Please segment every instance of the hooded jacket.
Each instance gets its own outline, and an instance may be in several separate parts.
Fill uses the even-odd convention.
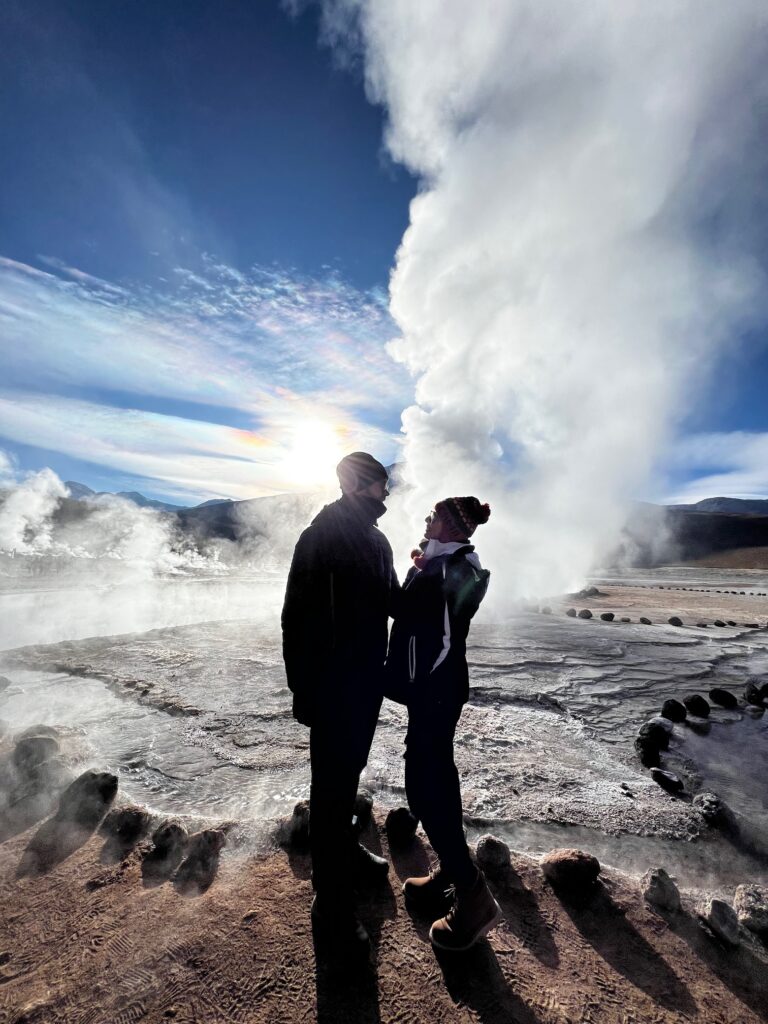
[[[471,544],[442,544],[430,542],[435,554],[427,547],[424,568],[411,567],[401,592],[398,614],[392,629],[386,665],[386,697],[405,704],[425,696],[432,700],[464,703],[468,698],[468,671],[466,661],[466,641],[471,621],[487,591],[490,573],[482,568]]]
[[[360,685],[372,685],[381,691],[383,666],[386,654],[388,621],[400,588],[393,566],[392,550],[388,541],[375,525],[387,508],[375,498],[346,495],[324,507],[298,539],[290,568],[282,614],[283,655],[289,689],[298,697],[308,699],[322,686],[333,683],[334,678],[360,675]]]

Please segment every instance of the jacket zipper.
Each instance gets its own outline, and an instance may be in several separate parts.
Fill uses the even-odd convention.
[[[416,636],[411,636],[409,640],[408,656],[409,658],[409,674],[411,683],[415,681],[416,669]]]

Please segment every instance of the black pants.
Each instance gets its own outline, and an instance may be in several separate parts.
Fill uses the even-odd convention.
[[[310,844],[315,891],[330,891],[336,896],[352,895],[352,861],[355,845],[352,823],[353,812],[360,774],[366,765],[383,700],[379,691],[370,692],[370,679],[359,678],[344,681],[334,688],[316,714],[310,733],[311,786],[310,793]]]
[[[406,738],[405,771],[406,794],[411,812],[420,820],[448,880],[459,886],[470,885],[477,876],[471,860],[463,829],[463,816],[459,778],[454,759],[453,740],[463,704],[457,701],[439,703],[426,697],[408,703],[409,718]]]

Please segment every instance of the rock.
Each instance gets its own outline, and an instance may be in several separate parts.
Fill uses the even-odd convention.
[[[621,617],[620,622],[625,623],[629,623],[631,622],[631,618],[629,617]]]
[[[658,767],[660,764],[660,752],[658,747],[652,742],[642,737],[638,736],[635,740],[634,745],[637,752],[644,767],[649,768]]]
[[[569,608],[566,612],[565,614],[570,617],[576,617],[577,613],[576,609],[574,608]]]
[[[736,626],[736,622],[733,620],[727,620],[727,625],[730,627],[734,627]]]
[[[187,848],[187,855],[177,870],[174,880],[175,887],[183,892],[204,892],[210,887],[217,873],[221,850],[226,846],[226,835],[222,829],[207,829],[190,836]]]
[[[569,848],[551,850],[541,858],[540,863],[544,875],[553,887],[569,895],[580,895],[593,887],[600,873],[600,862],[593,856],[577,849]]]
[[[746,684],[743,692],[744,698],[749,705],[762,706],[762,688],[754,683],[751,679]]]
[[[583,609],[578,612],[578,618],[583,619],[592,619],[592,612],[588,609]]]
[[[39,723],[26,728],[15,736],[16,742],[31,737],[51,737],[58,740],[60,736],[59,730],[52,726]]]
[[[716,687],[710,690],[708,695],[711,701],[722,707],[729,709],[735,709],[738,705],[738,701],[735,695],[724,689]]]
[[[281,844],[301,850],[306,850],[309,846],[309,800],[302,800],[295,805],[290,819],[285,822],[281,834]]]
[[[476,855],[477,863],[484,872],[492,877],[502,875],[510,866],[510,850],[506,843],[491,835],[485,835],[477,842]]]
[[[84,828],[92,830],[100,823],[117,793],[118,785],[117,775],[106,772],[86,771],[76,778],[61,795],[57,814],[58,818],[74,822]]]
[[[699,717],[708,717],[710,713],[710,707],[705,698],[698,694],[695,694],[684,698],[683,702],[689,714]]]
[[[681,702],[675,699],[667,699],[662,706],[661,715],[672,722],[681,722],[685,720],[687,716],[687,711],[685,705]]]
[[[678,794],[683,791],[684,786],[682,781],[676,774],[654,766],[651,770],[651,775],[655,782],[668,792],[672,794]]]
[[[697,794],[693,797],[692,804],[701,814],[704,819],[709,825],[719,827],[726,824],[729,818],[729,811],[727,807],[715,793],[709,792],[702,792]]]
[[[4,676],[0,676],[0,693],[12,685],[11,680]]]
[[[107,814],[100,829],[124,845],[131,845],[138,841],[148,829],[150,821],[150,815],[143,807],[132,805],[113,809]]]
[[[29,777],[37,767],[50,758],[58,754],[60,749],[58,740],[51,736],[37,735],[18,739],[12,755],[12,762],[19,774],[25,777]]]
[[[388,811],[385,821],[385,827],[391,845],[400,846],[406,845],[412,841],[415,835],[418,821],[410,812],[408,808],[401,806]]]
[[[353,827],[360,831],[366,830],[371,821],[373,809],[373,797],[369,794],[364,792],[358,794],[355,799],[353,810]]]
[[[699,622],[698,624],[697,622],[697,628],[708,628],[707,623],[703,622]]]
[[[672,724],[666,719],[652,719],[642,725],[638,732],[638,738],[642,740],[646,745],[654,747],[658,750],[665,750],[668,748],[670,735],[672,731]]]
[[[610,612],[601,613],[600,618],[603,621],[609,622],[615,619],[614,613]]]
[[[678,888],[664,869],[660,867],[648,870],[641,880],[642,893],[645,900],[652,905],[660,909],[675,912],[679,911],[681,907],[681,902]]]
[[[751,931],[759,935],[768,935],[768,887],[755,884],[744,884],[737,887],[734,899],[734,908],[739,922]]]
[[[639,622],[642,624],[650,625],[652,622],[649,618],[642,616],[644,617],[640,617]]]
[[[760,627],[759,623],[749,622],[751,623],[744,623],[744,628],[755,629],[761,628]]]
[[[672,616],[668,618],[668,623],[673,626],[678,627],[683,626],[683,620],[677,616]]]
[[[725,627],[726,623],[722,620],[720,619],[716,619],[713,624],[717,627]]]
[[[541,614],[549,615],[553,612],[552,611],[551,607],[547,606],[543,606],[541,609]]]
[[[713,933],[729,945],[734,946],[738,945],[740,940],[739,931],[739,921],[735,910],[724,901],[716,898],[707,901],[699,912],[700,917]]]
[[[162,822],[151,836],[154,847],[145,856],[142,865],[142,874],[146,882],[151,880],[160,881],[169,878],[183,860],[189,839],[188,832],[181,822],[171,819]]]

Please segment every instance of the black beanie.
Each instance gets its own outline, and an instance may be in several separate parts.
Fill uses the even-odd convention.
[[[365,489],[377,481],[387,482],[389,476],[384,466],[368,453],[362,452],[353,452],[342,459],[336,467],[336,472],[343,492],[353,494]]]

